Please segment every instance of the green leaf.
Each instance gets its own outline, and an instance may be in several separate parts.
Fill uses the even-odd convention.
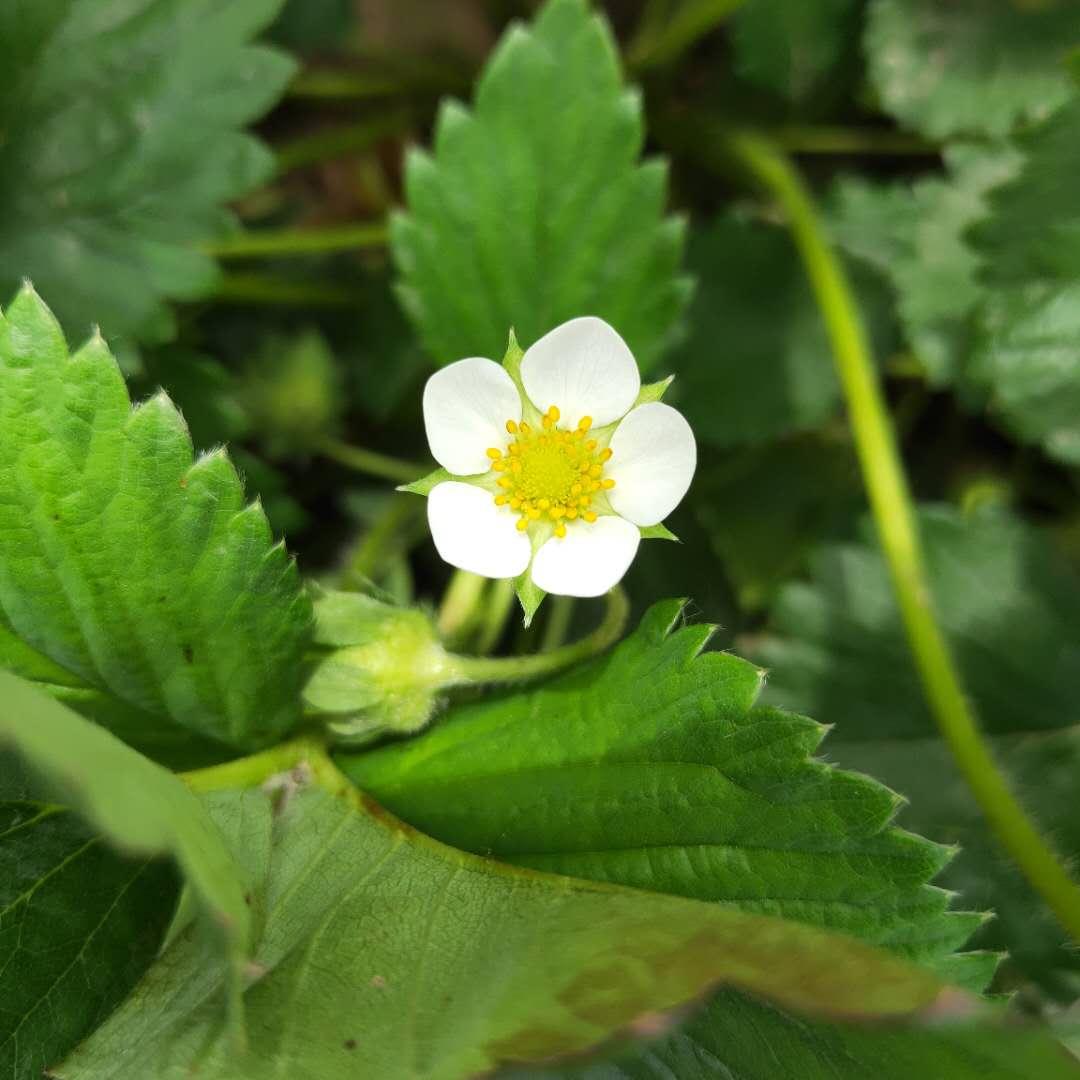
[[[987,191],[1016,173],[1019,156],[1008,146],[970,146],[958,144],[945,149],[948,179],[928,178],[882,186],[857,177],[844,180],[836,187],[830,218],[831,233],[844,250],[875,268],[888,279],[898,295],[898,310],[907,341],[933,385],[948,385],[960,376],[972,338],[971,317],[985,291],[977,277],[982,262],[964,234],[970,225],[986,216]]]
[[[858,0],[819,0],[815,3],[806,3],[801,0],[755,0],[741,6],[733,22],[733,40],[736,69],[742,77],[793,102],[804,100],[820,90],[849,52],[852,38],[857,34],[861,12]]]
[[[164,300],[202,297],[213,291],[218,277],[215,263],[193,246],[229,231],[232,218],[223,206],[267,178],[273,159],[259,143],[238,129],[263,113],[278,97],[294,69],[290,59],[250,41],[275,15],[281,0],[187,0],[183,3],[131,0],[105,17],[100,0],[44,0],[28,5],[18,0],[0,0],[0,68],[6,73],[0,93],[0,245],[4,252],[0,296],[12,294],[22,277],[32,278],[57,303],[57,312],[69,334],[80,339],[98,322],[107,336],[159,341],[172,335],[173,317]]]
[[[422,1075],[438,1080],[485,1075],[498,1064],[536,1061],[582,1050],[613,1034],[645,1010],[665,1010],[692,999],[712,982],[732,982],[813,1012],[841,1009],[856,1017],[906,1016],[911,1009],[936,1008],[942,988],[932,976],[845,938],[709,904],[524,871],[449,849],[401,823],[350,785],[321,753],[313,750],[306,763],[271,783],[287,785],[273,812],[267,791],[219,793],[211,808],[219,820],[243,818],[264,836],[264,877],[256,903],[267,903],[265,927],[245,999],[251,1037],[246,1058],[230,1058],[220,1038],[220,1019],[190,937],[181,937],[150,972],[132,997],[70,1060],[52,1071],[59,1079],[153,1080],[198,1068],[199,1077],[253,1080],[271,1075],[370,1076],[386,1080]]]
[[[988,977],[993,961],[949,956],[981,922],[980,916],[948,912],[948,895],[925,884],[950,857],[943,848],[890,827],[898,803],[892,793],[865,777],[835,771],[810,758],[826,730],[810,719],[755,705],[764,674],[752,664],[724,653],[701,653],[713,630],[700,625],[671,632],[680,617],[681,601],[656,604],[633,636],[604,658],[530,692],[457,707],[434,729],[417,739],[341,759],[353,780],[411,823],[448,843],[514,864],[713,901],[748,911],[828,926],[929,965],[940,963],[954,980],[978,983]]]
[[[548,594],[534,583],[530,574],[526,572],[514,580],[515,591],[521,605],[523,613],[523,625],[527,630],[530,626],[541,604]]]
[[[1048,1033],[1011,1024],[979,1025],[955,1020],[929,1028],[918,1029],[817,1022],[791,1016],[769,1004],[730,992],[722,992],[708,1009],[692,1019],[675,1034],[647,1046],[632,1057],[624,1055],[595,1065],[511,1074],[514,1080],[695,1080],[859,1080],[1019,1080],[1078,1080],[1080,1067]]]
[[[37,1078],[108,1017],[149,965],[161,942],[175,902],[175,875],[167,863],[123,858],[111,852],[68,810],[46,802],[0,801],[0,1070],[7,1078]]]
[[[904,821],[938,840],[961,844],[962,851],[943,873],[943,884],[959,889],[966,905],[994,905],[998,918],[984,931],[983,942],[1008,948],[1020,969],[1056,990],[1060,970],[1080,970],[1080,956],[1063,946],[1061,931],[994,840],[939,738],[913,668],[882,557],[874,544],[826,547],[815,560],[811,584],[792,584],[781,593],[768,636],[754,652],[770,669],[768,697],[779,704],[799,702],[837,722],[830,745],[841,763],[872,772],[911,798]],[[1080,577],[1037,531],[1004,514],[983,512],[967,520],[949,509],[924,510],[921,520],[931,591],[982,727],[992,735],[997,756],[1048,833],[1068,857],[1080,853],[1080,825],[1074,812],[1076,777],[1080,771],[1080,733],[1076,703],[1080,696]]]
[[[717,446],[754,445],[791,433],[816,429],[837,414],[841,397],[824,325],[788,231],[776,227],[751,223],[732,216],[723,216],[691,236],[690,264],[701,280],[691,308],[689,337],[671,359],[671,366],[680,373],[672,392],[700,439]],[[868,280],[862,290],[866,312],[882,353],[881,313],[885,307],[881,289]]]
[[[397,215],[392,224],[392,251],[401,276],[400,296],[432,356],[442,365],[469,356],[502,356],[507,326],[514,326],[524,346],[571,317],[588,314],[603,317],[623,335],[644,371],[655,365],[671,339],[689,294],[689,280],[679,273],[684,223],[663,216],[667,171],[660,161],[639,162],[644,130],[640,97],[622,85],[616,48],[605,22],[588,11],[585,0],[548,0],[531,27],[513,26],[504,36],[478,80],[473,112],[456,103],[444,103],[437,120],[433,153],[412,152],[406,168],[407,213]]]
[[[70,358],[58,325],[37,295],[25,287],[0,322],[0,612],[11,636],[42,657],[53,675],[25,668],[28,654],[11,666],[32,678],[114,700],[117,712],[141,714],[145,732],[174,733],[177,726],[232,746],[256,746],[281,736],[298,720],[303,653],[309,635],[310,606],[284,548],[274,543],[259,505],[244,505],[241,483],[221,450],[194,460],[184,420],[162,393],[132,410],[118,367],[99,336]],[[0,629],[0,660],[6,650]]]
[[[641,527],[640,532],[642,539],[661,539],[675,542],[679,542],[679,538],[669,529],[663,523],[651,526]]]
[[[990,196],[992,214],[973,233],[990,290],[983,314],[983,332],[970,365],[969,378],[983,388],[1006,427],[1022,440],[1041,443],[1049,455],[1070,465],[1080,464],[1080,210],[1071,184],[1062,178],[1075,176],[1080,165],[1080,98],[1076,98],[1019,143],[1026,157],[1019,175]]]
[[[905,125],[932,139],[945,139],[959,134],[1004,136],[1022,122],[1043,118],[1066,98],[1070,84],[1063,62],[1069,50],[1080,42],[1080,8],[1070,0],[1046,0],[1035,5],[1012,0],[981,0],[969,3],[943,3],[938,0],[873,0],[869,9],[865,40],[870,78],[886,109]]]
[[[8,744],[19,753],[36,774],[115,848],[132,855],[169,855],[175,859],[189,888],[207,915],[229,963],[221,978],[232,987],[230,1002],[235,1004],[242,964],[249,942],[251,921],[237,869],[211,820],[181,780],[143,757],[100,728],[85,721],[22,679],[0,671],[0,745]],[[233,1006],[229,1015],[238,1022],[239,1011]]]

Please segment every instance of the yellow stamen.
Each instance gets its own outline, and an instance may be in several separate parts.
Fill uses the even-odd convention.
[[[510,501],[510,497],[504,493],[495,496],[495,503],[500,506],[505,505]]]
[[[502,458],[502,452],[496,448],[488,448],[486,452],[488,458],[495,460]]]
[[[579,420],[578,429],[583,432],[588,431],[591,426],[593,421],[591,416],[584,416]]]
[[[615,479],[607,478],[601,482],[601,487],[605,489],[609,490],[615,486]]]
[[[613,455],[613,451],[609,448],[604,448],[599,455],[601,462],[607,462]]]
[[[567,532],[566,525],[561,522],[555,527],[555,536],[561,539],[565,537]]]
[[[598,516],[595,511],[587,510],[582,515],[585,521],[591,523],[596,521]]]
[[[528,526],[528,518],[524,516],[521,516],[516,523],[516,529],[519,531],[524,532]]]
[[[513,420],[511,419],[506,421],[506,431],[510,434],[516,434],[518,430],[518,424]]]

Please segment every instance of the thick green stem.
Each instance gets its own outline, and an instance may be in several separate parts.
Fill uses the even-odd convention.
[[[618,586],[606,595],[607,607],[602,623],[590,634],[577,641],[548,652],[520,657],[454,657],[454,666],[462,683],[474,684],[514,682],[553,674],[601,652],[617,641],[623,632],[629,612],[629,602],[623,589]]]
[[[431,469],[424,466],[399,459],[363,448],[337,441],[328,441],[320,446],[320,452],[325,456],[347,467],[369,475],[399,483],[410,482]]]
[[[557,596],[551,598],[546,622],[540,648],[540,652],[548,652],[562,646],[568,634],[576,601],[573,597]]]
[[[328,285],[316,282],[293,281],[258,273],[221,274],[213,299],[225,303],[265,306],[338,309],[356,307],[356,291],[346,287]]]
[[[502,635],[516,599],[513,582],[509,579],[495,581],[491,586],[486,609],[481,625],[476,647],[479,654],[487,654],[497,645]]]
[[[179,774],[181,778],[194,793],[201,793],[238,788],[250,788],[260,784],[273,775],[287,771],[310,754],[321,751],[321,744],[310,738],[300,738],[286,742],[262,752],[222,764]]]
[[[777,130],[774,134],[777,143],[790,153],[833,155],[933,156],[940,152],[937,146],[918,137],[894,130],[836,125],[790,125]]]
[[[961,684],[950,650],[933,610],[910,494],[859,313],[842,265],[827,242],[810,195],[786,157],[760,136],[747,134],[731,137],[730,147],[737,158],[778,201],[784,209],[827,328],[847,404],[864,480],[912,653],[932,711],[961,772],[997,836],[1032,885],[1076,941],[1080,941],[1080,890],[1026,815],[986,745]]]
[[[237,259],[261,257],[282,257],[318,254],[386,246],[388,231],[384,223],[378,222],[318,229],[283,229],[241,233],[223,239],[202,244],[200,250],[219,259]]]

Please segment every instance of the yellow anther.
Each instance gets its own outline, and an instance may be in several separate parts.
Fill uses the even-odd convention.
[[[518,430],[518,425],[513,419],[508,419],[505,426],[507,432],[510,434],[516,434]]]
[[[521,516],[516,523],[516,529],[519,531],[524,532],[528,526],[528,518],[524,516]]]
[[[589,472],[590,477],[594,479],[598,478],[602,472],[602,466],[598,464],[595,464],[590,467]]]
[[[602,481],[601,486],[603,488],[609,490],[615,486],[615,479],[607,478]]]
[[[598,444],[597,440],[593,439],[589,439],[585,444],[585,449],[590,452],[595,450],[597,448]]]
[[[486,453],[487,457],[494,461],[500,459],[502,456],[502,452],[496,448],[487,448]]]
[[[580,495],[583,489],[580,482],[572,485],[571,490],[571,495]]]
[[[529,519],[534,520],[538,520],[541,516],[541,511],[534,507],[528,510],[528,515]]]
[[[583,432],[588,431],[593,422],[591,416],[584,416],[579,420],[578,429]]]
[[[566,518],[570,520],[576,519],[578,515],[578,509],[575,507],[568,507],[566,513]]]
[[[509,505],[512,509],[516,510],[521,507],[521,499],[515,496],[510,499]],[[498,498],[495,500],[498,501]]]
[[[522,421],[519,426],[520,433],[527,435],[531,430],[530,426],[524,421]]]
[[[565,523],[560,522],[556,525],[555,532],[555,536],[559,538],[565,538],[567,531]]]
[[[596,521],[598,516],[596,512],[589,510],[584,511],[582,515],[585,521],[591,523]]]
[[[543,497],[538,500],[537,505],[540,510],[547,510],[551,505],[551,501],[547,498]]]
[[[520,455],[521,451],[521,446],[519,442],[515,442],[510,445],[509,449],[509,453],[513,455]]]
[[[606,448],[601,451],[599,457],[602,462],[607,462],[613,456],[613,452],[610,448]]]
[[[552,418],[548,415],[544,415],[541,421],[543,428],[546,430],[551,428],[553,424]]]
[[[492,468],[496,471],[502,471],[506,469],[508,463],[506,459],[500,459],[492,462]]]
[[[590,495],[582,495],[578,500],[579,506],[589,506],[592,500]]]
[[[550,513],[550,517],[555,520],[562,518],[566,513],[566,507],[560,504],[551,508]]]
[[[515,473],[520,473],[522,469],[522,462],[518,459],[513,459],[510,464],[511,471]]]
[[[513,486],[513,481],[509,477],[503,476],[498,478],[497,482],[498,486],[505,488],[509,488]]]

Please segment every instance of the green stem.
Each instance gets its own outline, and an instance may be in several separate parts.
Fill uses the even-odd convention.
[[[328,441],[320,446],[320,452],[325,456],[347,467],[369,475],[400,483],[407,483],[424,474],[430,468],[339,441]]]
[[[384,223],[378,222],[319,229],[284,229],[242,233],[216,241],[200,244],[200,251],[219,259],[240,259],[260,257],[282,257],[318,254],[386,246],[388,231]]]
[[[549,652],[561,646],[565,640],[568,634],[575,604],[574,597],[557,596],[552,597],[540,648],[540,652]]]
[[[779,129],[774,134],[775,141],[790,153],[805,154],[843,154],[860,155],[929,156],[938,154],[939,148],[934,144],[906,133],[888,129],[860,128],[837,125],[790,125]]]
[[[260,784],[273,775],[287,771],[310,754],[321,751],[321,744],[308,737],[289,741],[259,753],[222,764],[179,774],[181,778],[194,793],[203,793],[238,788],[250,788]]]
[[[747,0],[686,0],[668,20],[643,20],[642,32],[631,42],[627,50],[627,66],[634,71],[640,71],[669,64],[676,60],[708,33],[715,29]]]
[[[397,135],[406,130],[412,122],[412,115],[406,110],[391,110],[355,123],[327,128],[294,139],[277,147],[275,151],[279,173],[367,150],[389,136]]]
[[[402,533],[410,533],[413,520],[424,506],[423,501],[411,496],[395,494],[388,499],[385,507],[372,523],[349,557],[341,578],[341,587],[347,589],[359,589],[364,581],[376,579],[385,562],[387,554],[403,555],[408,548],[408,544],[402,542]]]
[[[577,641],[545,653],[516,657],[477,657],[455,656],[453,662],[461,682],[466,684],[514,682],[553,674],[601,652],[617,641],[623,632],[629,612],[629,602],[623,589],[618,586],[607,594],[607,608],[602,622],[592,633]]]
[[[481,625],[476,651],[483,656],[493,650],[501,638],[515,601],[514,585],[511,579],[494,581],[490,590],[487,608]]]
[[[460,640],[473,622],[482,596],[486,588],[488,579],[461,569],[455,569],[440,604],[436,621],[438,632],[444,641]]]
[[[355,290],[344,287],[339,287],[301,281],[293,281],[257,273],[222,274],[212,299],[227,303],[312,308],[354,308],[357,301]]]
[[[864,480],[912,653],[931,709],[959,768],[993,830],[1032,885],[1076,941],[1080,941],[1080,891],[1026,815],[984,741],[960,681],[950,650],[933,610],[910,494],[859,313],[842,265],[827,242],[811,197],[785,156],[759,135],[745,134],[732,137],[730,147],[737,158],[783,206],[825,322],[848,408]]]

